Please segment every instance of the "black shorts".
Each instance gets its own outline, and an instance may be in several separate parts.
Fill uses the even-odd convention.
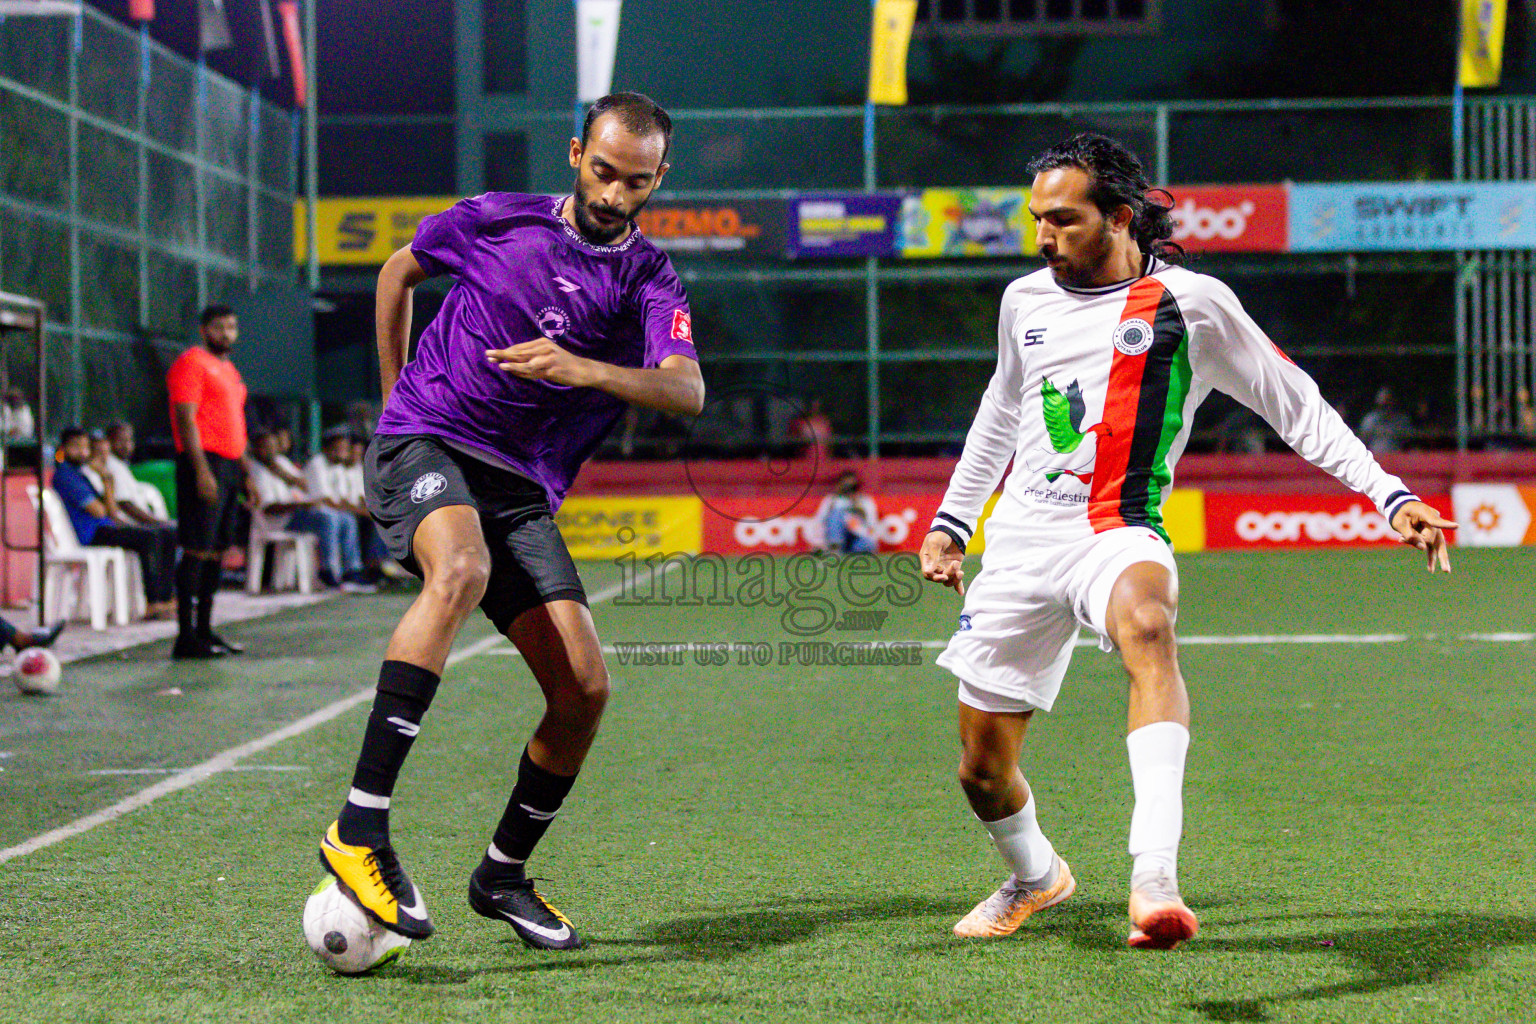
[[[235,521],[244,487],[244,470],[240,461],[208,452],[204,453],[217,486],[217,499],[211,504],[205,502],[198,490],[195,471],[190,458],[183,452],[176,456],[175,481],[177,500],[177,534],[179,543],[185,550],[221,552],[230,546],[233,540]]]
[[[587,603],[585,591],[564,541],[557,528],[543,487],[530,479],[459,452],[437,438],[427,435],[377,435],[368,447],[364,462],[366,503],[390,554],[414,575],[423,575],[412,551],[415,530],[428,514],[447,505],[468,505],[476,509],[491,556],[491,574],[481,607],[498,631],[504,633],[513,620],[532,607],[560,599]]]

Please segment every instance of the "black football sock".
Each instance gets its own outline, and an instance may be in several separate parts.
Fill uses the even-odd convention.
[[[199,636],[207,638],[211,631],[211,622],[214,599],[222,579],[223,566],[221,558],[201,560],[197,592],[196,631]]]
[[[535,764],[525,748],[520,761],[517,781],[489,848],[476,872],[482,883],[521,881],[524,877],[524,864],[554,819],[576,780],[576,776],[564,776],[553,773]]]
[[[338,829],[341,840],[350,845],[364,845],[376,848],[389,843],[388,809],[397,778],[419,730],[421,721],[435,694],[441,677],[426,669],[401,661],[385,660],[381,666],[378,687],[352,783],[352,789],[339,817]]]
[[[194,612],[200,581],[202,560],[184,553],[176,569],[176,583],[179,631],[181,635],[190,638],[193,633]]]

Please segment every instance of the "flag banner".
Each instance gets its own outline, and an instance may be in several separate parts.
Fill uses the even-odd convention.
[[[155,15],[154,0],[129,0],[129,15],[132,20],[143,22],[153,21]]]
[[[1536,249],[1536,182],[1371,182],[1332,184],[1290,184],[1289,189],[1289,247],[1291,251],[1434,251]]]
[[[205,52],[229,48],[233,42],[224,8],[224,0],[198,0],[200,51]]]
[[[1506,18],[1506,0],[1461,0],[1461,40],[1459,62],[1459,80],[1462,87],[1475,88],[1498,86],[1500,77]]]
[[[869,103],[885,105],[905,105],[908,101],[906,69],[909,45],[918,7],[918,0],[876,0],[873,14],[868,95]]]
[[[1036,253],[1035,230],[1028,212],[1029,190],[999,188],[951,189],[928,189],[906,196],[902,213],[902,256],[909,258],[972,257],[1032,255]]]
[[[81,3],[76,0],[0,0],[0,17],[19,16],[75,16],[81,13]]]
[[[788,254],[791,258],[818,257],[887,257],[896,255],[903,197],[896,193],[874,194],[842,194],[800,197],[790,207]]]
[[[622,0],[577,0],[578,102],[591,103],[610,93],[616,55]]]
[[[283,27],[284,40],[289,57],[293,82],[295,107],[304,107],[307,103],[307,83],[298,8],[296,0],[279,0],[278,11]]]
[[[268,75],[272,78],[280,77],[281,69],[275,34],[275,29],[270,0],[259,0],[259,10],[262,24],[264,53],[268,69]]]

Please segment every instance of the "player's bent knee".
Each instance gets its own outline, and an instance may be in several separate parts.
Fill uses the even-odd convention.
[[[1171,647],[1174,641],[1174,611],[1161,601],[1145,600],[1136,604],[1123,621],[1119,633],[1120,647],[1149,648]]]
[[[993,797],[1003,794],[1009,787],[1013,771],[994,764],[988,759],[975,759],[963,756],[957,770],[957,778],[963,790],[968,794],[974,796]]]
[[[473,551],[455,552],[429,576],[427,588],[439,601],[463,613],[478,606],[485,593],[490,577],[490,563],[481,553]]]

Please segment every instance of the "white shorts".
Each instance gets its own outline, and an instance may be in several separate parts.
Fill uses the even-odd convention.
[[[989,521],[983,568],[967,589],[960,627],[935,663],[959,677],[959,701],[984,712],[1050,711],[1069,664],[1081,625],[1097,633],[1102,650],[1113,650],[1105,624],[1112,587],[1126,569],[1139,562],[1154,562],[1168,568],[1177,584],[1177,571],[1169,545],[1150,528],[1124,527],[1065,543],[1027,542],[1016,528]]]

